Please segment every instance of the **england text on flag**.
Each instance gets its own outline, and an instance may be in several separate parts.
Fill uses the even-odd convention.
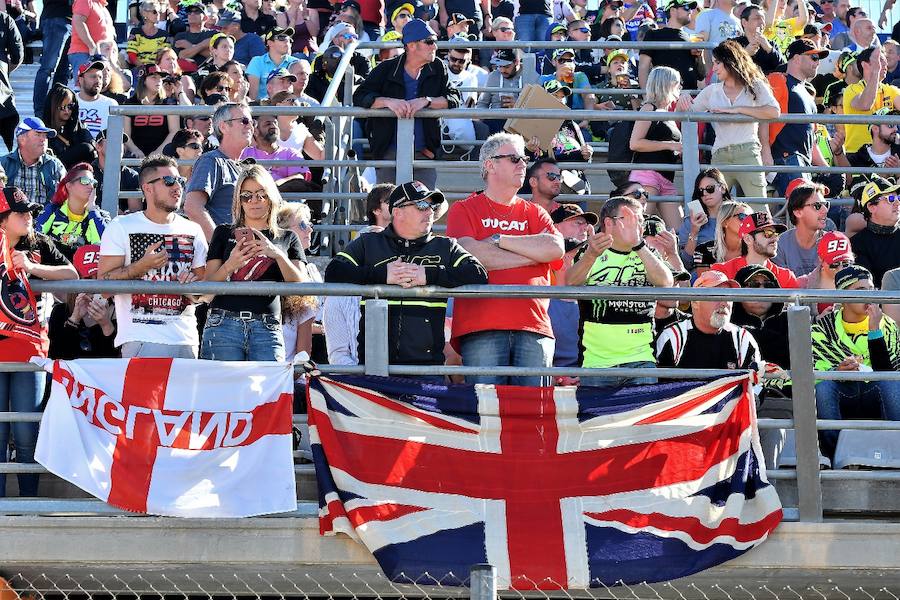
[[[343,532],[367,545],[387,575],[396,581],[463,583],[472,565],[487,562],[497,567],[501,584],[517,589],[568,588],[668,580],[688,575],[732,559],[762,542],[781,520],[781,505],[774,489],[767,481],[755,424],[755,406],[749,374],[720,379],[624,388],[613,393],[592,388],[525,388],[510,386],[443,386],[398,379],[355,377],[313,378],[308,389],[309,422],[320,497],[320,528],[323,534]]]
[[[239,517],[296,510],[296,494],[292,449],[293,365],[286,363],[244,363],[158,358],[90,360],[54,361],[51,395],[41,423],[35,458],[50,471],[114,506],[134,512],[187,517]]]

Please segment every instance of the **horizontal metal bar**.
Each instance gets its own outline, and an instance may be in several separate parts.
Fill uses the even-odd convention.
[[[710,42],[659,42],[645,41],[641,42],[625,41],[576,41],[572,40],[556,41],[547,41],[543,40],[529,41],[518,40],[510,41],[497,41],[477,40],[461,42],[438,41],[438,47],[443,49],[462,48],[477,49],[516,48],[525,49],[537,47],[551,49],[559,48],[584,49],[650,49],[663,50],[686,49],[692,50],[700,48],[711,49],[717,45]],[[357,49],[371,49],[402,48],[400,41],[394,42],[367,41],[358,43]]]
[[[736,165],[715,163],[713,164],[701,164],[700,169],[715,168],[724,173],[736,172],[734,173],[752,172],[792,173],[799,170],[803,172],[816,173],[864,174],[886,174],[893,175],[897,173],[897,168],[879,167],[856,167],[806,166],[800,167],[792,165]]]
[[[769,480],[793,480],[797,478],[796,470],[792,469],[766,469],[766,475]]]
[[[33,474],[44,474],[49,472],[44,466],[38,463],[10,463],[0,462],[0,474],[28,473]],[[313,464],[309,463],[307,464],[294,465],[294,470],[295,474],[315,474],[315,468]]]
[[[127,517],[146,517],[144,514],[124,511],[111,506],[100,500],[92,498],[72,499],[23,498],[0,498],[0,514],[19,515],[70,515],[86,516],[93,515],[106,516],[111,515]],[[296,511],[260,516],[255,518],[318,517],[318,504],[314,502],[298,502]]]
[[[822,480],[859,481],[892,482],[900,481],[900,470],[880,470],[870,471],[856,470],[834,469],[826,469],[820,471],[819,475]]]

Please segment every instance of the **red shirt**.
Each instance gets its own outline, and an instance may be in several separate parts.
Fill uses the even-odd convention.
[[[360,0],[361,14],[362,21],[382,26],[385,26],[385,7],[384,0]],[[379,40],[371,40],[375,41]]]
[[[481,192],[451,205],[447,219],[447,235],[456,238],[470,237],[476,240],[483,240],[497,233],[505,235],[530,235],[544,233],[559,234],[546,211],[538,205],[517,197],[511,206],[495,203]],[[458,298],[454,300],[451,341],[455,343],[461,336],[479,331],[500,330],[530,331],[549,337],[553,337],[548,311],[549,300],[532,298],[522,299],[500,298],[470,299]],[[551,265],[558,268],[557,264],[544,263],[522,267],[488,271],[488,284],[508,284],[542,286],[550,286]]]
[[[801,286],[797,276],[789,269],[778,266],[771,261],[767,259],[764,266],[774,274],[781,288],[800,288]],[[716,263],[710,268],[725,273],[729,278],[734,279],[738,271],[742,268],[748,265],[746,258],[742,256],[730,260],[724,263]]]
[[[105,41],[115,42],[115,31],[113,22],[107,6],[107,0],[74,0],[72,7],[73,15],[81,15],[85,17],[87,29],[94,43],[98,44]],[[89,53],[89,48],[74,30],[71,36],[70,49],[71,53]]]

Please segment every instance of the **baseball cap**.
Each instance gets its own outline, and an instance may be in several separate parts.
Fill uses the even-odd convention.
[[[666,6],[666,10],[670,10],[676,7],[681,7],[688,8],[693,10],[698,8],[698,2],[694,0],[670,0]]]
[[[804,28],[803,35],[815,35],[821,33],[829,33],[833,28],[833,24],[830,22],[809,22]]]
[[[297,77],[290,73],[287,69],[282,67],[274,70],[270,72],[266,79],[266,84],[276,78],[284,78],[289,79],[296,83]]]
[[[29,131],[35,131],[47,133],[48,138],[56,137],[57,133],[54,129],[45,126],[45,125],[41,119],[36,117],[26,117],[17,125],[15,132],[15,138]]]
[[[491,64],[498,66],[507,66],[512,64],[520,57],[517,51],[513,49],[500,49],[495,51],[490,61]]]
[[[571,54],[573,61],[577,53],[573,49],[567,48],[561,48],[554,51],[552,57],[553,61],[557,61],[566,54]]]
[[[708,288],[723,287],[736,288],[740,287],[737,282],[729,278],[722,272],[714,270],[708,270],[699,275],[694,282],[692,287],[697,288]]]
[[[836,231],[832,231],[824,234],[817,244],[817,253],[820,259],[823,264],[833,264],[841,260],[854,260],[854,256],[852,252],[849,239],[845,234]]]
[[[0,195],[0,212],[5,212],[9,211],[21,213],[33,212],[42,209],[41,205],[30,200],[20,188],[13,186],[8,186],[3,188],[2,195]]]
[[[568,34],[568,29],[566,25],[561,23],[556,23],[552,25],[550,32],[551,35],[562,32]]]
[[[872,275],[870,271],[864,267],[855,264],[846,267],[838,271],[835,275],[835,288],[838,290],[845,290],[857,282],[863,280],[872,279]]]
[[[620,59],[625,60],[623,61],[628,62],[630,58],[628,51],[621,49],[614,49],[607,54],[605,61],[607,66],[610,65],[613,60]]]
[[[236,41],[234,37],[226,33],[218,32],[211,37],[209,41],[209,47],[212,48],[215,46],[219,39],[226,38],[231,39],[233,43]]]
[[[561,204],[549,214],[554,224],[560,223],[573,218],[583,217],[588,224],[595,225],[599,222],[599,218],[597,214],[590,212],[584,212],[582,208],[576,204]]]
[[[412,19],[402,28],[402,42],[405,44],[421,41],[430,38],[435,38],[438,36],[431,27],[421,19]]]
[[[750,264],[738,270],[735,275],[735,279],[741,287],[747,287],[748,282],[756,275],[763,275],[772,285],[769,287],[779,288],[781,287],[774,273],[763,265]]]
[[[204,13],[205,11],[203,5],[200,3],[191,3],[185,7],[185,13],[196,12]]]
[[[838,57],[837,62],[837,67],[840,72],[845,73],[850,66],[857,60],[858,56],[858,52],[849,51],[845,51]]]
[[[81,279],[86,279],[93,278],[96,274],[98,269],[100,256],[100,246],[95,244],[88,244],[78,248],[74,254],[72,262]]]
[[[151,75],[158,74],[164,76],[170,74],[157,65],[147,65],[139,70],[139,78],[145,78]]]
[[[778,233],[784,232],[787,228],[785,225],[775,222],[772,217],[768,212],[756,212],[749,215],[742,220],[739,230],[739,236],[742,237],[745,235],[752,234],[764,229],[773,229]]]
[[[572,92],[571,88],[562,83],[555,79],[547,80],[543,85],[544,90],[551,94],[555,94],[557,92],[562,91],[566,97],[571,96]]]
[[[84,64],[79,67],[78,72],[79,77],[85,74],[88,70],[95,69],[104,69],[107,65],[106,63],[100,60],[95,60]]]
[[[876,200],[881,196],[895,192],[900,189],[900,185],[895,184],[888,180],[874,175],[869,182],[864,187],[861,194],[860,205],[864,206],[871,202]]]
[[[343,10],[349,8],[355,9],[357,13],[361,13],[361,4],[356,0],[345,0],[340,4],[340,9]]]
[[[601,11],[608,5],[612,5],[618,7],[624,6],[623,0],[600,0],[599,4],[599,8]]]
[[[217,22],[219,26],[230,24],[239,24],[241,20],[240,15],[239,15],[232,11],[226,11],[219,14]]]
[[[825,58],[829,55],[829,50],[817,47],[813,41],[805,38],[801,38],[791,43],[787,49],[787,58],[789,59],[799,55],[807,55],[818,56],[820,59]]]
[[[830,193],[829,187],[818,184],[804,177],[798,177],[789,182],[785,189],[785,200],[789,199],[794,190],[801,186],[806,187],[824,188],[824,194],[827,195]]]
[[[415,14],[415,9],[413,5],[409,3],[402,4],[392,11],[391,16],[391,21],[395,20],[399,13],[404,11],[408,12],[411,16]]]
[[[290,27],[286,28],[280,28],[276,27],[271,30],[267,32],[262,36],[264,41],[268,41],[274,38],[275,36],[284,35],[288,36],[289,38],[293,38],[295,32],[293,28]]]
[[[462,13],[452,13],[449,19],[446,26],[457,25],[465,23],[470,25],[476,22]]]
[[[396,207],[411,202],[416,202],[422,200],[427,200],[432,204],[440,205],[439,210],[435,212],[435,220],[439,219],[447,209],[446,199],[443,193],[438,189],[431,190],[421,182],[417,181],[412,181],[397,186],[388,197],[387,202],[388,206],[391,211]]]

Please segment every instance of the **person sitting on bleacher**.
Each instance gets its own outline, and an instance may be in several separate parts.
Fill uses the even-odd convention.
[[[95,198],[97,180],[93,176],[93,168],[88,163],[80,163],[73,166],[62,179],[56,192],[41,214],[36,219],[35,228],[52,239],[58,250],[71,262],[77,249],[86,244],[99,244],[103,233],[111,218],[109,214],[91,203]]]
[[[785,226],[774,221],[768,212],[757,212],[749,215],[742,220],[740,225],[739,234],[741,241],[741,256],[727,261],[714,264],[711,269],[723,272],[731,278],[735,276],[738,270],[749,264],[756,264],[764,266],[775,274],[782,288],[792,288],[801,287],[801,283],[791,270],[777,266],[771,259],[777,255],[778,236],[786,230]]]
[[[890,317],[884,316],[878,304],[846,302],[837,309],[822,315],[812,327],[812,352],[815,371],[900,371],[900,333],[896,324]],[[819,419],[868,418],[892,420],[900,420],[900,381],[843,381],[821,380],[815,386],[817,413]],[[835,275],[836,289],[844,291],[875,290],[872,273],[859,265],[849,265]],[[820,431],[821,452],[827,456],[833,456],[838,437],[838,430]]]
[[[138,28],[134,29],[129,37],[126,47],[126,53],[129,66],[134,68],[155,64],[157,51],[171,46],[167,32],[157,27],[159,16],[159,10],[156,2],[152,0],[144,0],[140,5],[140,12],[142,17],[142,25]]]
[[[54,129],[47,127],[41,119],[34,117],[27,117],[20,122],[15,131],[16,148],[7,155],[0,157],[0,167],[8,178],[8,185],[20,188],[30,200],[42,206],[51,198],[65,172],[64,166],[49,150],[49,138],[54,137],[58,134]]]

